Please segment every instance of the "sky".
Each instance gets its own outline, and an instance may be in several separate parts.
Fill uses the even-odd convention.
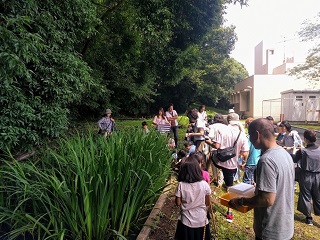
[[[254,63],[254,47],[263,40],[273,46],[276,51],[280,51],[286,57],[295,57],[295,62],[303,62],[309,49],[314,45],[309,42],[302,42],[298,35],[298,31],[301,30],[303,22],[308,19],[312,21],[320,10],[320,0],[249,0],[249,6],[240,8],[239,4],[228,6],[227,13],[223,16],[226,20],[225,26],[235,25],[235,31],[238,37],[238,41],[235,45],[235,49],[232,51],[231,56],[244,65],[248,71],[249,75],[253,75]]]

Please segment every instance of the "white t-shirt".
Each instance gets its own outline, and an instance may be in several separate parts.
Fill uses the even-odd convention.
[[[214,137],[217,133],[219,129],[222,129],[227,128],[227,125],[220,123],[215,123],[210,125],[209,126],[209,133],[208,135],[210,139],[214,139]]]
[[[212,141],[220,144],[220,148],[222,149],[233,146],[234,142],[235,142],[240,131],[238,127],[236,127],[228,125],[221,124],[212,139]],[[239,138],[236,145],[236,156],[225,162],[221,162],[217,159],[215,157],[215,163],[218,165],[223,167],[227,169],[236,169],[238,165],[238,156],[241,151],[245,152],[250,150],[248,142],[248,140],[244,132],[241,131]]]
[[[206,111],[202,111],[204,112],[199,113],[201,112],[198,112],[198,121],[203,121],[205,125],[207,123],[207,119],[206,121],[207,116]]]
[[[202,227],[208,223],[206,208],[205,201],[205,196],[211,194],[211,190],[207,182],[203,180],[198,182],[193,183],[179,182],[178,186],[174,195],[181,198],[181,212],[179,218],[183,224],[189,227],[194,228]]]
[[[196,133],[199,133],[199,130],[202,129],[204,130],[205,128],[205,123],[203,121],[199,121],[199,118],[196,123],[195,129],[194,129]],[[194,136],[194,140],[196,141],[203,140],[205,139],[203,135],[201,136]]]
[[[237,130],[240,126],[241,131],[245,132],[245,130],[243,124],[239,121],[232,121],[232,123],[229,123],[229,125],[237,128]]]
[[[174,109],[171,115],[169,111],[166,111],[165,115],[166,113],[166,117],[173,117],[178,115],[176,111]],[[175,126],[178,126],[178,122],[176,118],[175,121]],[[173,126],[172,123],[171,126]]]

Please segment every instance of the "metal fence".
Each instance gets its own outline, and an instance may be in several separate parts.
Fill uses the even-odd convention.
[[[277,98],[275,99],[271,99],[263,100],[262,103],[262,117],[272,116],[276,122],[281,120],[280,117],[282,112],[281,111],[281,98]]]

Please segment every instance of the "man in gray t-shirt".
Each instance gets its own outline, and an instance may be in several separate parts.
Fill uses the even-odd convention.
[[[292,238],[294,231],[294,187],[292,183],[294,180],[294,166],[291,156],[281,147],[277,145],[273,135],[273,125],[265,119],[257,119],[250,124],[249,129],[250,140],[256,149],[261,149],[262,153],[256,169],[256,196],[249,198],[237,198],[230,200],[229,205],[234,208],[236,208],[242,205],[254,207],[254,228],[256,239],[279,239],[284,240]]]

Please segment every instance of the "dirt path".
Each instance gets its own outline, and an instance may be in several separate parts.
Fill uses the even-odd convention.
[[[168,195],[167,198],[159,215],[159,218],[157,223],[151,231],[151,232],[148,239],[151,240],[169,240],[174,238],[175,230],[176,230],[177,220],[179,213],[179,209],[175,204],[175,198],[172,190]]]

